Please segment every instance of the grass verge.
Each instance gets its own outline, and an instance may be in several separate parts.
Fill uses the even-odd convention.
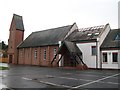
[[[9,70],[9,67],[0,66],[0,70]]]

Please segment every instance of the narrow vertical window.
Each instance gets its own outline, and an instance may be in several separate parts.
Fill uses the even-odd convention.
[[[56,48],[54,48],[54,58],[56,54]],[[56,61],[56,58],[55,59]]]
[[[44,60],[46,60],[46,49],[44,49]]]
[[[118,54],[119,53],[115,52],[113,53],[112,54],[112,58],[113,62],[118,62]]]
[[[35,49],[34,54],[35,61],[37,58],[37,49]]]
[[[92,55],[96,55],[97,53],[96,46],[92,46],[91,48],[92,50],[91,54],[92,52]]]
[[[107,62],[107,53],[103,53],[103,62]]]
[[[22,50],[20,50],[20,56],[22,56]]]
[[[29,51],[28,53],[28,59],[29,57]]]
[[[23,56],[23,52],[24,51],[20,50],[20,55],[21,59]]]

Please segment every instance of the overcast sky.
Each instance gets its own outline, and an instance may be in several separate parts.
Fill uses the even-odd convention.
[[[117,28],[118,28],[118,1],[120,1],[120,0],[0,0],[0,41],[4,41],[7,43],[9,36],[9,31],[10,25],[13,15],[13,13],[23,16],[23,18],[25,30],[24,35],[25,33],[24,39],[30,34],[35,31],[45,30],[46,29],[54,28],[67,25],[70,25],[76,22],[79,28],[83,28],[92,26],[103,25],[109,23],[112,29]]]

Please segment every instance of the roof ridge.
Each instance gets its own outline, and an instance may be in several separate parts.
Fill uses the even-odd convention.
[[[17,14],[13,14],[13,16],[21,17],[23,17]]]
[[[43,32],[53,30],[55,30],[59,28],[70,26],[73,26],[71,25],[67,25],[65,26],[64,26],[53,28],[43,30],[32,32],[33,33]]]

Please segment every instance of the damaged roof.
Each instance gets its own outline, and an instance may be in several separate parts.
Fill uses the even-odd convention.
[[[15,22],[16,29],[23,30],[24,32],[24,26],[22,16],[21,16],[14,14],[13,13],[13,18]]]
[[[107,25],[110,25],[108,24],[104,25],[97,26],[86,28],[82,28],[77,31],[73,32],[66,40],[71,41],[77,42],[77,41],[81,42],[88,41],[96,40],[99,35],[103,32]]]
[[[110,30],[110,31],[103,42],[101,46],[101,49],[114,48],[120,48],[120,29],[112,29],[114,30]]]
[[[35,32],[34,32],[25,39],[18,47],[19,48],[31,47],[35,47],[49,45],[58,45],[58,42],[63,40],[67,33],[69,32],[73,25],[67,25],[69,26],[65,26],[51,29],[41,31]]]

